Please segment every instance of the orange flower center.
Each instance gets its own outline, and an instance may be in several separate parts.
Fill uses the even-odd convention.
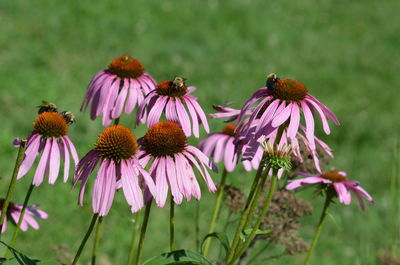
[[[222,133],[227,135],[234,136],[235,136],[235,133],[236,125],[232,124],[228,124],[222,129]]]
[[[346,180],[346,177],[343,175],[342,175],[335,171],[333,171],[329,172],[323,173],[319,176],[321,177],[332,181],[333,182],[341,182]]]
[[[187,92],[187,86],[183,84],[177,84],[170,80],[167,80],[159,82],[156,89],[158,94],[160,95],[174,97],[179,97],[184,96]]]
[[[285,78],[283,79],[275,79],[272,84],[271,82],[268,87],[269,89],[270,87],[271,93],[274,97],[282,100],[293,101],[300,101],[304,99],[308,92],[308,91],[304,84],[292,79]]]
[[[119,125],[113,125],[103,130],[98,137],[95,145],[98,152],[101,157],[110,159],[118,162],[123,159],[129,159],[135,154],[138,149],[138,144],[134,135],[129,128]]]
[[[128,55],[123,55],[113,60],[109,66],[108,71],[116,75],[121,78],[136,78],[142,75],[144,71],[144,66],[142,63]]]
[[[35,131],[41,135],[47,137],[60,137],[66,135],[68,131],[69,126],[68,126],[67,122],[63,116],[56,112],[44,112],[40,114],[39,114],[35,120],[33,124],[34,128]]]
[[[151,127],[143,138],[142,147],[149,153],[153,156],[157,157],[166,156],[173,156],[174,154],[182,152],[185,148],[187,144],[187,139],[183,131],[179,125],[173,122],[159,122]]]

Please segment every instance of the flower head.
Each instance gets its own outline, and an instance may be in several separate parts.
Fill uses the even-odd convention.
[[[136,212],[142,208],[144,204],[142,193],[141,181],[149,189],[152,194],[154,193],[154,183],[149,175],[140,164],[137,157],[138,145],[135,137],[131,131],[126,127],[119,125],[113,125],[106,128],[99,135],[94,149],[87,153],[85,157],[80,160],[75,173],[75,178],[74,185],[81,181],[78,203],[83,206],[83,201],[84,193],[89,176],[100,161],[100,165],[94,185],[92,196],[92,202],[93,212],[103,216],[107,215],[111,207],[116,190],[121,187],[132,212]]]
[[[215,167],[206,155],[196,148],[187,144],[187,139],[182,129],[176,122],[158,122],[152,126],[141,140],[141,148],[137,155],[144,166],[150,165],[149,173],[155,181],[156,188],[156,192],[153,196],[158,206],[163,207],[167,198],[168,190],[168,186],[170,186],[175,204],[181,204],[184,196],[189,201],[192,196],[199,200],[201,196],[200,188],[194,173],[193,169],[197,168],[208,188],[212,193],[217,189],[209,174],[207,168],[217,171]]]
[[[327,120],[330,119],[339,126],[339,122],[331,110],[321,103],[314,97],[309,94],[307,89],[304,84],[292,79],[284,78],[280,79],[274,74],[270,74],[267,78],[266,87],[258,90],[252,96],[244,105],[238,118],[239,124],[237,142],[247,143],[253,139],[259,139],[262,135],[266,137],[283,125],[286,129],[286,137],[292,140],[290,141],[295,143],[298,132],[304,128],[305,137],[311,150],[316,151],[315,141],[317,140],[314,134],[314,112],[317,112],[321,119],[324,130],[326,134],[330,134],[330,129]],[[305,126],[300,125],[301,116],[303,116],[305,121]],[[243,119],[247,114],[250,109],[251,113],[249,118]],[[250,108],[255,102],[259,102],[254,108]]]
[[[179,77],[175,77],[174,80],[168,80],[160,82],[155,89],[148,94],[138,110],[136,120],[136,124],[142,123],[146,123],[149,128],[160,121],[161,114],[165,113],[167,121],[171,121],[180,124],[186,136],[190,136],[193,132],[194,137],[199,137],[199,125],[203,124],[205,131],[209,133],[209,128],[206,116],[197,101],[197,98],[189,94],[197,88],[192,86],[186,87],[185,78]],[[189,112],[185,109],[187,108]]]
[[[91,119],[93,120],[100,115],[104,116],[102,122],[104,126],[110,125],[112,119],[119,118],[124,108],[126,114],[130,114],[134,109],[136,105],[140,105],[146,95],[155,88],[156,83],[152,77],[145,71],[142,63],[128,55],[122,55],[112,61],[108,68],[100,71],[94,76],[89,84],[81,107],[81,111],[85,110],[90,103],[91,105]]]
[[[41,109],[33,124],[34,129],[27,139],[25,155],[18,173],[17,180],[25,176],[32,166],[36,158],[41,154],[41,157],[37,168],[34,177],[32,184],[38,186],[42,183],[46,174],[49,173],[49,183],[54,184],[59,174],[60,166],[62,157],[64,161],[64,183],[68,180],[70,164],[70,155],[71,155],[76,165],[79,159],[75,147],[67,135],[69,127],[69,123],[65,116],[53,110],[49,111],[44,111]],[[18,145],[19,141],[15,141],[14,144]]]
[[[26,231],[30,225],[33,229],[37,230],[39,229],[39,225],[34,217],[38,217],[42,219],[47,219],[48,217],[47,213],[41,210],[37,209],[38,205],[31,205],[26,208],[25,213],[23,217],[22,222],[20,227],[22,231]],[[10,201],[7,211],[4,222],[2,228],[1,233],[4,233],[6,231],[7,223],[7,218],[12,221],[15,226],[18,222],[22,211],[23,205],[21,204],[15,204]],[[2,197],[0,200],[0,208],[1,210],[5,201]],[[2,211],[0,210],[0,215]]]
[[[340,171],[332,171],[314,175],[300,172],[298,175],[306,177],[304,178],[289,181],[289,183],[286,187],[287,190],[293,190],[306,185],[319,183],[323,185],[322,188],[327,188],[328,192],[332,192],[339,198],[339,202],[344,204],[349,205],[351,201],[351,197],[350,192],[352,192],[356,197],[362,210],[366,208],[363,200],[363,196],[367,200],[374,204],[376,203],[372,198],[360,185],[359,181],[354,181],[348,180],[346,172]]]

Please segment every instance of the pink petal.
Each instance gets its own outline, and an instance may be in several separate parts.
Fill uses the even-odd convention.
[[[128,83],[127,79],[125,79],[124,84],[122,88],[119,92],[119,94],[115,103],[115,105],[113,109],[112,110],[111,117],[114,119],[120,117],[123,110],[124,104],[127,98],[128,90]]]
[[[68,179],[69,175],[70,161],[70,155],[68,149],[67,143],[65,141],[63,137],[61,137],[62,145],[63,145],[64,157],[64,180],[63,178],[64,183],[66,183]]]
[[[294,138],[296,135],[299,127],[300,119],[300,110],[298,105],[296,104],[298,103],[293,103],[292,106],[291,113],[291,117],[289,125],[287,131],[287,137],[292,138]]]
[[[224,163],[225,167],[228,172],[232,172],[234,169],[236,165],[237,161],[237,157],[234,151],[235,148],[233,142],[234,138],[232,137],[230,137],[226,143],[225,150],[224,159]]]
[[[52,139],[52,144],[50,156],[49,176],[49,184],[54,184],[57,178],[59,173],[60,163],[60,152],[57,140],[54,136]]]
[[[324,132],[329,135],[330,134],[330,130],[329,125],[327,121],[327,119],[324,113],[317,103],[315,102],[311,99],[306,99],[308,103],[310,103],[317,111],[321,119],[323,126]]]
[[[285,108],[285,109],[280,112],[272,121],[272,126],[274,127],[278,127],[286,121],[290,116],[292,108],[293,103],[289,103]]]
[[[155,184],[156,184],[157,195],[159,195],[154,199],[156,200],[156,204],[160,207],[164,207],[167,198],[168,192],[168,185],[166,176],[165,159],[166,158],[160,157],[162,158],[158,158],[159,162],[156,172],[157,172]]]
[[[195,110],[194,107],[193,107],[185,96],[183,96],[183,98],[189,111],[192,120],[193,130],[193,134],[197,139],[199,136],[199,123],[197,115]]]
[[[121,176],[122,186],[123,192],[128,203],[131,207],[132,213],[139,211],[143,207],[144,203],[143,200],[142,191],[140,188],[138,180],[138,175],[132,167],[128,161],[122,160],[121,163]]]
[[[179,98],[176,98],[175,104],[176,106],[176,111],[178,115],[180,123],[184,132],[187,137],[191,136],[191,126],[188,114],[187,115],[186,110],[183,105]]]
[[[41,136],[39,135],[34,135],[31,139],[31,140],[25,151],[25,155],[24,160],[23,160],[18,173],[17,179],[19,179],[25,175],[29,170],[32,166],[35,160],[39,153],[39,149],[41,140]]]
[[[128,87],[128,94],[125,107],[125,112],[126,114],[130,114],[133,110],[136,105],[137,101],[137,94],[140,93],[133,85],[132,81],[128,81],[131,79],[125,79],[124,83],[125,84],[123,85]]]
[[[150,110],[147,120],[147,125],[149,128],[151,127],[158,122],[166,104],[168,97],[164,96],[160,96],[157,100],[154,106]]]
[[[187,98],[189,102],[194,108],[202,123],[206,132],[209,133],[209,127],[206,116],[204,112],[196,100],[191,97],[193,96],[188,95]]]
[[[331,183],[332,182],[328,180],[323,178],[317,177],[308,177],[304,178],[295,180],[291,180],[287,183],[289,183],[286,187],[287,190],[293,190],[305,185],[310,184],[320,183],[320,182],[328,184],[329,183]]]
[[[183,196],[180,191],[179,189],[175,164],[173,160],[170,156],[166,156],[165,159],[168,181],[170,185],[173,198],[174,202],[178,205],[182,203]]]
[[[46,171],[48,164],[48,160],[51,148],[51,138],[47,138],[46,140],[45,147],[43,151],[42,156],[40,160],[39,164],[36,170],[32,184],[35,186],[39,186],[43,181]]]
[[[344,205],[349,205],[351,201],[351,196],[349,191],[343,183],[338,182],[334,182],[333,185],[338,195],[339,200],[340,202],[346,204]]]
[[[303,101],[300,102],[304,114],[306,125],[306,136],[310,144],[310,147],[314,150],[315,150],[314,131],[314,120],[313,115],[307,104]]]

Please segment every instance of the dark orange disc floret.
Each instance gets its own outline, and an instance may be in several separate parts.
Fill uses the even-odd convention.
[[[95,145],[100,157],[107,158],[113,160],[117,162],[123,159],[129,159],[135,154],[138,149],[138,144],[136,138],[129,128],[121,125],[113,125],[103,130],[98,137]]]
[[[166,122],[160,122],[156,124],[151,127],[143,138],[142,147],[150,154],[155,157],[168,156],[172,156],[177,153],[181,153],[185,148],[187,144],[187,139],[181,127],[177,123],[168,121]]]
[[[329,171],[331,172],[326,172],[321,174],[320,177],[323,178],[330,180],[333,182],[341,182],[346,180],[346,178],[345,176],[340,174],[336,171]]]
[[[178,85],[171,80],[167,80],[159,82],[156,89],[158,94],[163,96],[178,97],[184,96],[187,92],[187,86],[185,85]]]
[[[128,55],[123,55],[113,60],[109,66],[108,71],[116,75],[121,78],[136,78],[142,75],[144,71],[144,66],[142,63]]]
[[[34,131],[45,137],[60,137],[66,135],[68,131],[69,126],[68,126],[67,122],[63,116],[56,112],[44,112],[40,114],[39,114],[35,120],[33,124],[34,128]]]
[[[277,79],[273,85],[274,89],[271,89],[271,93],[274,97],[282,100],[293,101],[300,101],[304,99],[308,92],[308,91],[304,84],[301,83],[295,80],[286,78],[282,78],[284,79]]]
[[[233,136],[237,135],[235,134],[236,126],[237,125],[232,124],[228,124],[222,129],[222,133],[228,135]]]

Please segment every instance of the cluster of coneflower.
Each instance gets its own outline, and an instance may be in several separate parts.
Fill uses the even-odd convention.
[[[201,126],[209,134],[207,117],[193,94],[197,87],[187,86],[185,77],[177,77],[157,83],[144,69],[143,64],[130,56],[124,55],[113,60],[108,68],[97,73],[89,84],[80,110],[85,111],[90,105],[90,116],[93,120],[100,117],[105,128],[98,136],[93,148],[80,160],[72,142],[67,135],[70,126],[75,120],[71,112],[59,112],[56,104],[45,102],[39,107],[39,112],[33,124],[33,132],[25,139],[16,139],[13,144],[19,148],[19,154],[6,198],[1,201],[2,211],[0,224],[4,233],[6,226],[6,218],[11,217],[17,225],[10,247],[14,245],[19,229],[26,230],[29,225],[38,230],[38,225],[33,217],[47,218],[47,214],[27,204],[33,188],[42,184],[47,174],[49,185],[54,183],[62,173],[64,182],[68,180],[72,156],[74,171],[73,187],[80,184],[78,203],[83,206],[85,192],[90,176],[96,172],[91,194],[93,214],[92,221],[72,263],[76,264],[96,223],[99,228],[103,218],[109,213],[116,192],[121,188],[133,214],[145,208],[137,251],[133,250],[135,237],[129,251],[128,264],[140,264],[143,245],[152,202],[159,207],[165,207],[170,189],[170,249],[175,252],[174,231],[174,205],[193,198],[201,200],[201,189],[197,179],[201,177],[210,192],[218,191],[207,237],[203,246],[203,259],[207,258],[211,242],[209,237],[214,234],[228,173],[236,169],[240,160],[247,171],[255,170],[256,174],[240,211],[241,215],[227,254],[225,264],[235,264],[251,245],[265,221],[277,184],[291,190],[313,183],[326,198],[325,204],[318,228],[305,263],[308,264],[316,244],[329,204],[337,197],[341,203],[348,205],[351,200],[350,191],[359,201],[361,208],[365,208],[362,197],[373,203],[371,196],[355,181],[348,180],[345,172],[334,170],[323,172],[319,162],[320,152],[333,156],[332,152],[328,145],[315,136],[315,119],[319,116],[325,133],[330,134],[329,120],[340,125],[333,112],[311,95],[304,84],[292,79],[280,78],[273,73],[266,77],[266,87],[257,90],[239,110],[219,105],[214,106],[217,112],[209,115],[213,118],[225,118],[227,123],[221,132],[213,132],[201,141],[198,148],[190,145],[187,138],[193,136],[199,139]],[[16,180],[26,175],[33,167],[35,160],[39,160],[23,206],[10,202]],[[305,156],[311,157],[317,174],[298,172],[303,178],[294,180],[287,177],[293,159],[302,164]],[[221,180],[218,189],[210,175],[210,170],[217,172],[217,167],[213,164],[224,160]],[[119,123],[122,113],[129,115],[136,111],[136,123],[124,126]],[[137,139],[130,128],[143,124],[149,127],[145,135]],[[93,251],[92,264],[96,263],[96,251]],[[96,232],[95,248],[99,239]],[[264,197],[262,206],[257,202]],[[63,173],[59,172],[63,163]],[[267,182],[268,190],[264,195]]]

